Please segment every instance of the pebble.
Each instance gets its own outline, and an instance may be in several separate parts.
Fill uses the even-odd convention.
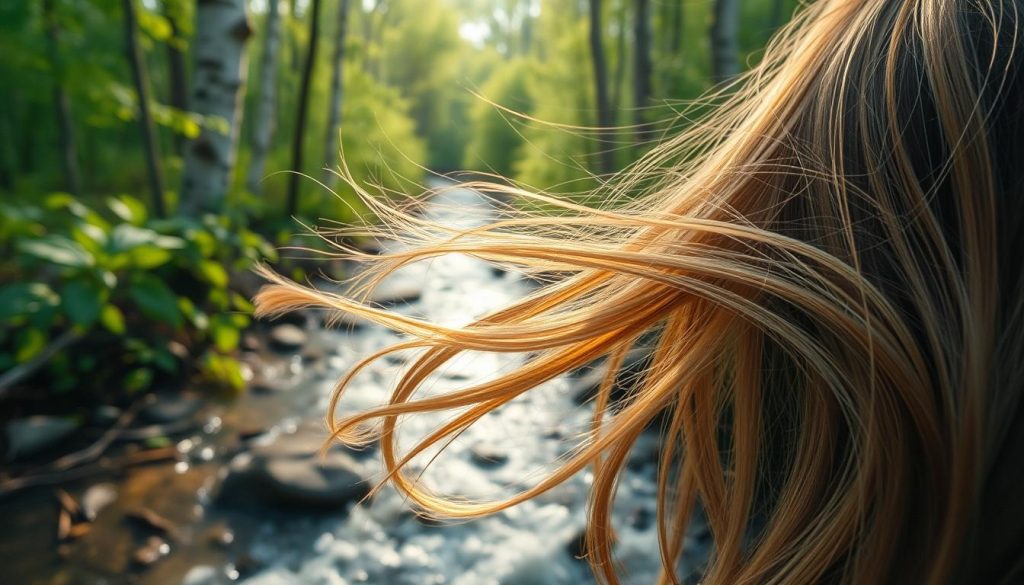
[[[370,486],[366,479],[357,471],[351,458],[338,454],[327,457],[323,462],[318,458],[284,459],[275,459],[267,462],[263,469],[266,479],[282,504],[291,504],[299,506],[338,507],[360,500],[370,492]]]
[[[277,351],[286,352],[297,350],[307,343],[308,335],[304,330],[293,324],[285,323],[274,327],[269,334],[269,339],[271,347]]]

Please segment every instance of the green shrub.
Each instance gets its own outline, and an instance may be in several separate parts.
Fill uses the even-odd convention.
[[[210,386],[238,391],[244,386],[238,363],[233,358],[242,331],[250,322],[251,303],[231,287],[231,275],[251,268],[260,259],[274,257],[274,249],[232,215],[161,219],[148,218],[144,204],[129,196],[108,197],[102,209],[89,207],[67,193],[47,196],[41,205],[0,205],[0,346],[0,373],[44,355],[58,339],[72,337],[75,342],[53,355],[33,377],[31,385],[59,392],[86,390],[104,394],[134,393],[152,387],[159,379],[195,377]]]

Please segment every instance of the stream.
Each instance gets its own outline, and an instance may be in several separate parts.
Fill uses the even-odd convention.
[[[236,399],[219,401],[187,395],[168,398],[162,408],[196,423],[173,437],[176,459],[131,468],[122,474],[90,476],[61,486],[82,504],[100,502],[87,529],[71,540],[57,541],[58,508],[51,488],[34,488],[0,501],[0,558],[7,583],[88,584],[116,583],[205,585],[214,583],[344,585],[363,583],[386,585],[564,585],[595,582],[585,561],[579,558],[591,472],[585,470],[538,498],[480,520],[439,523],[419,518],[397,492],[387,485],[367,500],[362,497],[383,478],[379,452],[332,448],[323,460],[316,455],[325,435],[323,417],[334,383],[360,358],[401,338],[377,326],[349,323],[328,330],[314,313],[282,323],[261,323],[243,339],[250,389]],[[590,423],[591,405],[578,403],[580,380],[566,375],[534,389],[484,417],[438,454],[435,448],[414,459],[411,466],[433,490],[470,499],[498,500],[539,482],[566,456]],[[534,286],[531,281],[468,256],[451,255],[404,268],[384,282],[374,299],[404,313],[447,325],[460,325],[520,298]],[[620,482],[615,508],[616,554],[627,583],[653,584],[660,564],[655,525],[657,436],[644,433]],[[460,356],[426,381],[417,397],[441,393],[487,381],[521,363],[522,356],[475,353]],[[382,403],[407,364],[412,354],[381,359],[355,378],[338,408],[341,415]],[[489,220],[492,212],[485,198],[467,189],[448,189],[434,197],[423,212],[431,219],[463,227]],[[405,448],[451,418],[448,412],[403,417],[397,435]],[[693,583],[710,545],[706,527],[696,521],[687,538],[683,569]]]

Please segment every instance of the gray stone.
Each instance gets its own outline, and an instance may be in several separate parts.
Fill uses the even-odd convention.
[[[186,394],[161,394],[156,396],[155,401],[143,408],[140,414],[141,419],[152,424],[165,424],[184,420],[193,416],[203,404],[197,397]]]
[[[294,324],[286,323],[274,327],[269,334],[269,340],[273,349],[280,351],[293,351],[302,347],[307,342],[308,336],[304,330]]]
[[[79,421],[74,418],[40,415],[9,421],[6,426],[7,448],[6,456],[10,461],[29,457],[56,445],[80,426]]]
[[[508,462],[509,457],[507,453],[496,446],[492,444],[481,443],[470,448],[471,460],[480,467],[489,468],[498,467],[503,465]]]
[[[340,454],[333,454],[322,460],[318,458],[284,458],[269,460],[263,467],[265,478],[282,504],[290,504],[300,506],[339,507],[352,502],[357,502],[369,493],[370,486],[366,479],[357,471],[357,466],[351,458]]]
[[[144,566],[149,566],[155,563],[170,553],[170,545],[163,539],[157,536],[152,536],[147,539],[145,544],[137,549],[133,555],[133,560],[137,565]]]

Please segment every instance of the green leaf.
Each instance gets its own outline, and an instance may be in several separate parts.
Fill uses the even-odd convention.
[[[207,381],[218,387],[236,392],[242,391],[245,385],[245,381],[242,375],[240,365],[237,360],[211,351],[206,353],[200,366],[201,373]]]
[[[111,304],[107,304],[102,309],[100,316],[100,323],[109,331],[117,335],[122,335],[125,331],[125,319],[123,314],[119,308]]]
[[[40,353],[46,346],[46,336],[41,330],[34,328],[29,328],[21,331],[17,336],[16,344],[15,361],[19,363],[27,362]]]
[[[182,315],[177,303],[177,297],[165,283],[151,274],[143,274],[138,276],[129,291],[129,295],[144,315],[152,319],[170,324],[177,329],[182,325]]]
[[[199,263],[197,267],[200,273],[207,282],[218,288],[223,288],[227,287],[229,279],[227,271],[219,264],[213,261],[206,260]]]
[[[144,245],[134,249],[129,252],[129,256],[131,260],[131,264],[138,268],[145,269],[153,269],[169,262],[172,258],[172,253],[165,249],[150,245]]]
[[[20,242],[19,250],[23,253],[44,261],[69,267],[77,268],[92,267],[96,260],[78,243],[64,236],[58,235],[48,235],[41,238]]]
[[[149,387],[152,382],[153,376],[153,371],[149,368],[138,368],[131,371],[124,379],[125,390],[130,393],[136,393]]]
[[[45,306],[51,306],[59,302],[59,298],[47,285],[40,283],[15,283],[0,287],[0,322],[5,322],[16,316],[22,316],[37,312]]]
[[[144,224],[147,218],[146,206],[139,200],[127,195],[122,195],[117,197],[108,197],[106,201],[109,209],[119,218],[123,221],[138,226]]]
[[[185,247],[185,241],[180,238],[162,235],[153,230],[128,224],[118,224],[112,231],[108,245],[109,251],[113,253],[125,252],[141,246],[153,246],[167,250],[173,250]]]
[[[228,316],[222,315],[214,315],[210,320],[209,333],[217,350],[223,353],[231,352],[237,348],[240,340],[240,332]]]
[[[105,291],[86,281],[80,280],[72,280],[63,287],[61,300],[64,312],[75,324],[83,328],[91,327],[100,316],[104,301]]]

